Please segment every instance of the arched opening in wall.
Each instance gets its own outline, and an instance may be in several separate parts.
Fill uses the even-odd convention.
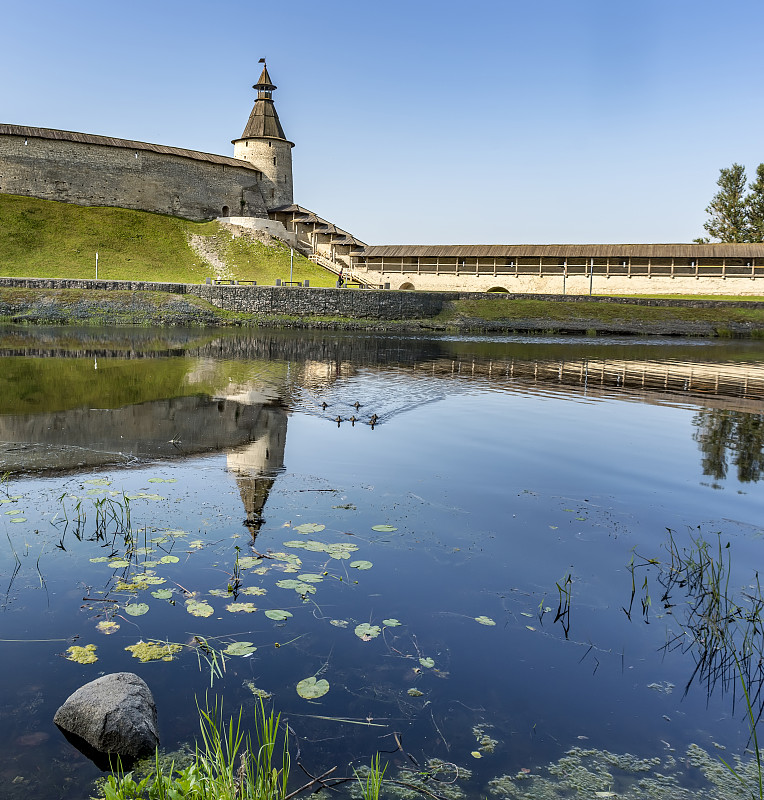
[[[411,291],[415,289],[414,285],[413,284],[409,282],[404,282],[399,288],[399,290]]]
[[[222,207],[222,211],[221,216],[226,217],[230,216],[230,211],[229,206],[225,205]]]
[[[503,287],[497,286],[498,287],[493,287],[489,289],[488,290],[489,293],[508,293],[507,289]]]

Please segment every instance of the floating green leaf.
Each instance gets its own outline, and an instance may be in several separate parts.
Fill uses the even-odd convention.
[[[151,592],[152,596],[158,599],[166,600],[172,598],[173,592],[168,589],[161,589]]]
[[[153,548],[145,547],[140,547],[133,550],[133,553],[140,555],[147,555],[155,551]]]
[[[27,521],[27,519],[23,517],[12,517],[10,520],[11,523],[23,523]]]
[[[104,563],[110,561],[109,557],[103,556],[99,557],[97,557],[89,559],[91,563]]]
[[[111,484],[111,480],[104,478],[99,478],[97,479],[91,479],[84,481],[85,484],[94,485],[107,486]]]
[[[236,603],[231,603],[226,606],[228,611],[234,613],[241,612],[252,613],[256,611],[257,609],[253,603],[249,602],[234,602]]]
[[[153,568],[159,565],[160,561],[147,560],[141,563],[144,568]]]
[[[130,562],[124,559],[117,559],[110,562],[109,567],[116,569],[130,566]]]
[[[407,694],[412,697],[421,697],[423,696],[423,692],[415,688],[411,688],[407,690]]]
[[[346,620],[335,619],[331,619],[330,622],[333,626],[340,628],[347,628],[349,624]]]
[[[472,757],[476,759],[480,759],[482,758],[482,754],[478,751],[471,751],[471,753]]]
[[[389,627],[396,627],[402,624],[399,620],[393,618],[383,620],[383,625]]]
[[[328,552],[329,546],[319,541],[315,540],[306,540],[303,545],[303,549],[307,550],[311,552]]]
[[[366,623],[361,623],[354,628],[355,635],[365,641],[375,638],[380,634],[381,630],[379,626]]]
[[[228,645],[223,652],[228,655],[235,656],[246,656],[252,654],[257,649],[252,642],[244,641],[235,642]]]
[[[172,661],[175,654],[181,652],[183,648],[178,644],[153,641],[144,642],[140,641],[134,645],[126,646],[125,650],[131,652],[134,658],[138,658],[142,663],[161,660],[166,661]]]
[[[204,541],[202,540],[194,540],[190,542],[189,543],[189,547],[193,549],[201,549],[204,545]]]
[[[304,523],[294,527],[295,531],[302,534],[316,533],[324,530],[326,526],[322,524],[310,523]]]
[[[88,664],[95,663],[98,659],[95,653],[97,645],[91,644],[83,646],[78,646],[74,645],[69,647],[66,651],[66,658],[71,661],[81,664]]]
[[[159,559],[159,563],[164,564],[174,563],[178,563],[180,559],[176,556],[170,555],[165,555]]]
[[[144,574],[140,576],[141,580],[145,583],[149,585],[160,585],[166,582],[166,579],[158,576]]]
[[[177,482],[177,478],[150,478],[147,482],[154,483],[173,483]]]
[[[355,568],[359,570],[366,570],[371,569],[373,565],[371,561],[365,560],[357,560],[351,562],[349,566],[352,568]]]
[[[227,598],[231,596],[231,592],[227,590],[221,589],[216,589],[209,590],[209,594],[215,596],[220,597]]]
[[[283,621],[293,616],[290,612],[284,610],[273,609],[264,611],[265,616],[273,620],[278,621]]]
[[[302,540],[291,540],[283,542],[283,546],[298,549],[302,548],[303,550],[306,546],[306,542]]]
[[[429,657],[423,657],[419,659],[419,663],[426,668],[433,668],[435,664],[434,660]]]
[[[372,526],[372,530],[379,532],[393,532],[399,530],[395,527],[390,525],[381,524],[383,525],[378,525]]]
[[[494,620],[489,617],[482,615],[474,618],[478,623],[487,626],[495,626],[496,624]]]
[[[310,677],[300,681],[296,687],[297,692],[303,699],[316,699],[326,694],[329,690],[329,683],[324,679],[317,680],[315,677]]]
[[[310,584],[298,580],[290,579],[283,579],[276,583],[276,587],[291,589],[302,595],[316,593],[316,587]]]
[[[149,606],[144,603],[140,603],[136,604],[130,604],[122,608],[128,615],[135,616],[141,616],[145,614],[149,611]]]
[[[189,614],[200,617],[210,617],[214,612],[214,608],[204,601],[200,601],[188,599],[185,604]]]
[[[267,590],[262,587],[246,587],[241,590],[242,594],[248,595],[261,596],[266,594]]]
[[[252,556],[246,556],[238,559],[238,563],[239,567],[243,569],[247,569],[256,566],[261,560],[260,558]]]
[[[323,581],[323,576],[319,574],[313,573],[302,573],[298,575],[298,580],[308,583],[319,583]]]
[[[11,509],[13,510],[8,510],[4,512],[6,515],[15,516],[13,515],[18,515],[24,513],[19,509]]]

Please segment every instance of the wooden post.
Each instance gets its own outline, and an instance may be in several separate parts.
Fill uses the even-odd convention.
[[[672,256],[671,261],[671,271],[670,275],[673,280],[674,277],[675,259],[676,258]]]

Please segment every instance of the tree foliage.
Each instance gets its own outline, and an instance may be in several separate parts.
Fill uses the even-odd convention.
[[[710,218],[704,223],[704,227],[712,237],[723,242],[747,242],[749,238],[749,229],[745,197],[746,175],[744,166],[735,163],[729,168],[722,168],[717,183],[719,190],[715,195],[706,210]]]
[[[749,185],[750,191],[746,199],[746,207],[749,225],[750,241],[755,242],[764,242],[764,163],[760,163],[757,169],[756,180]]]
[[[703,226],[713,239],[723,242],[764,242],[764,162],[757,167],[756,179],[748,187],[749,191],[746,195],[746,175],[745,166],[735,163],[729,168],[722,168],[717,183],[719,189],[706,209],[709,218]],[[699,243],[708,243],[708,237],[694,240]]]

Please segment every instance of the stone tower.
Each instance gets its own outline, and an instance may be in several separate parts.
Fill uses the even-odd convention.
[[[286,138],[273,102],[272,93],[277,87],[273,84],[263,60],[263,69],[258,81],[253,87],[257,92],[257,98],[241,138],[231,141],[234,145],[234,157],[251,163],[262,172],[263,178],[260,187],[266,207],[270,210],[293,203],[292,148],[295,145]]]

